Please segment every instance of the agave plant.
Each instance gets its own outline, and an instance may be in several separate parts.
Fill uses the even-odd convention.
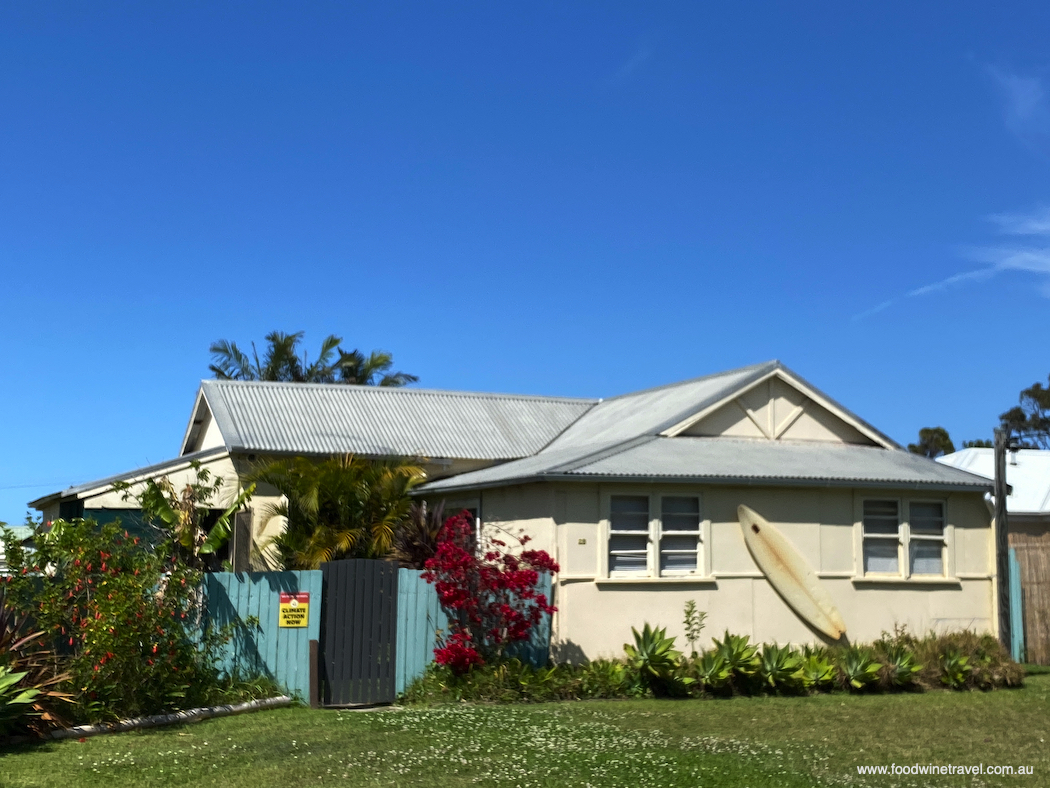
[[[625,644],[624,649],[627,655],[627,664],[655,694],[677,694],[686,685],[694,683],[694,678],[677,676],[682,653],[674,649],[675,638],[666,636],[666,628],[653,629],[647,622],[640,633],[632,627],[635,645]]]
[[[950,648],[943,653],[940,658],[941,676],[941,682],[953,689],[961,689],[965,686],[973,670],[968,657],[964,656],[956,649]]]
[[[703,654],[695,664],[696,671],[704,687],[710,689],[720,689],[728,683],[731,677],[731,671],[724,659],[717,651],[708,651]]]
[[[627,655],[628,664],[643,675],[649,677],[664,679],[672,675],[679,663],[682,654],[674,648],[675,637],[666,637],[666,628],[653,629],[647,622],[640,633],[632,627],[635,645],[625,644],[624,649]]]
[[[797,684],[801,679],[800,672],[802,665],[802,661],[797,652],[786,645],[782,647],[775,644],[764,644],[759,659],[758,674],[770,689],[782,689],[789,688]]]
[[[859,690],[877,680],[882,664],[875,660],[870,649],[851,646],[842,652],[839,663],[839,669],[842,675],[843,684],[852,689]]]
[[[749,644],[749,636],[738,636],[730,634],[727,630],[722,641],[713,638],[715,650],[723,659],[732,676],[737,679],[752,677],[758,669],[760,663],[757,647]]]
[[[826,687],[834,681],[836,673],[834,666],[825,654],[815,652],[807,649],[808,654],[802,658],[799,675],[804,687],[808,689]]]
[[[895,687],[904,687],[913,684],[918,673],[923,669],[923,665],[917,663],[914,655],[910,649],[900,644],[890,645],[885,654],[884,674],[889,684]]]

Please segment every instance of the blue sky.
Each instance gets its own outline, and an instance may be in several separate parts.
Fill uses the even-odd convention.
[[[957,440],[987,436],[1021,389],[1050,373],[1050,6],[1028,3],[881,4],[866,8],[826,4],[393,3],[24,3],[0,8],[0,309],[7,349],[0,380],[0,520],[21,521],[28,500],[66,486],[175,456],[214,339],[248,342],[274,329],[306,331],[309,349],[330,332],[363,349],[385,348],[427,387],[603,397],[777,357],[902,443],[926,425],[944,425]]]

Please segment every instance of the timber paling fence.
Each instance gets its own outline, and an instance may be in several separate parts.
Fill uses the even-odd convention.
[[[421,676],[432,659],[437,639],[448,629],[448,620],[431,585],[422,580],[422,571],[401,569],[386,561],[346,560],[322,564],[321,570],[253,573],[210,573],[206,579],[208,620],[216,626],[232,625],[235,634],[223,650],[221,666],[229,674],[267,675],[312,705],[351,706],[393,702],[415,678]],[[521,644],[512,654],[537,666],[546,664],[549,655],[550,617],[546,615],[529,642]],[[542,575],[539,590],[551,596],[551,576]]]

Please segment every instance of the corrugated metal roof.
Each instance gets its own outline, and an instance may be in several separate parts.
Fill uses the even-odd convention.
[[[1019,450],[1007,459],[1006,481],[1013,488],[1007,499],[1007,510],[1009,514],[1050,515],[1050,451],[1030,450]],[[994,448],[968,448],[936,459],[939,463],[971,472],[994,480]]]
[[[601,446],[632,439],[642,435],[654,435],[755,381],[778,368],[780,363],[774,361],[610,398],[602,401],[569,427],[551,443],[550,450],[572,447]]]
[[[522,481],[559,478],[581,480],[587,478],[782,484],[888,485],[936,489],[985,490],[991,487],[987,480],[901,450],[843,444],[690,437],[652,437],[609,448],[603,453],[565,462],[566,452],[557,457],[547,454],[433,482],[420,488],[421,492],[496,485]],[[552,461],[544,464],[537,462],[546,455]]]
[[[204,461],[225,454],[226,450],[220,446],[180,456],[170,460],[96,480],[71,486],[61,491],[44,496],[27,504],[32,508],[40,510],[51,504],[70,497],[88,497],[83,494],[111,487],[114,482],[157,477],[170,470],[186,466],[193,461]]]
[[[330,454],[346,453],[488,460],[508,460],[535,454],[595,404],[596,400],[357,386],[203,380],[202,392],[229,450],[265,453]]]

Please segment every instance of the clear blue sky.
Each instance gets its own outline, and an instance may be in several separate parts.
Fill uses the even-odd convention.
[[[312,3],[21,3],[0,8],[0,313],[7,347],[0,379],[0,519],[19,522],[28,500],[66,486],[175,456],[214,339],[248,342],[272,330],[305,330],[310,349],[333,331],[361,349],[385,348],[427,387],[603,397],[777,357],[902,443],[926,425],[944,425],[957,440],[990,436],[997,414],[1016,403],[1018,391],[1050,373],[1050,6],[1037,3],[764,4]]]

